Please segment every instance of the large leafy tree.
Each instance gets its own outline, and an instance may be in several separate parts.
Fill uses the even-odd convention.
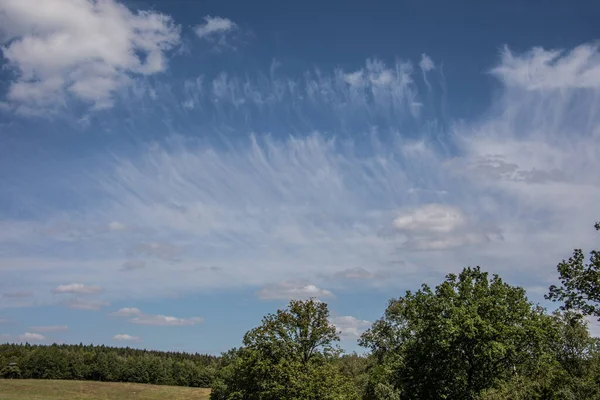
[[[529,400],[533,399],[546,400],[595,400],[600,398],[600,369],[598,345],[597,339],[590,337],[586,322],[579,313],[563,312],[557,310],[552,316],[553,328],[548,336],[553,358],[534,374],[513,376],[510,380],[498,383],[495,387],[484,391],[477,400]]]
[[[585,255],[581,249],[575,249],[572,256],[567,260],[563,260],[557,267],[561,284],[560,286],[552,285],[546,298],[553,301],[559,301],[564,302],[560,309],[567,310],[575,310],[582,313],[582,314],[597,317],[600,322],[600,251],[596,250],[591,251],[590,256],[589,263],[585,263]],[[595,228],[600,231],[600,223],[596,223]]]
[[[232,351],[224,355],[223,360],[224,365],[220,372],[218,380],[211,394],[212,400],[238,399],[242,400],[311,399],[351,399],[355,397],[352,384],[339,370],[333,361],[338,352],[336,344],[339,340],[335,327],[329,323],[329,312],[326,304],[312,299],[304,301],[291,301],[287,308],[268,315],[263,318],[262,324],[246,333],[243,341],[244,347]]]
[[[459,275],[449,274],[445,281],[433,290],[425,284],[415,293],[407,292],[404,297],[391,300],[383,317],[361,336],[360,344],[371,349],[378,362],[373,370],[367,398],[432,399],[474,399],[481,391],[494,385],[497,381],[533,369],[549,351],[546,333],[552,320],[542,310],[529,302],[523,289],[506,284],[495,274],[490,280],[487,273],[477,267],[464,269]]]

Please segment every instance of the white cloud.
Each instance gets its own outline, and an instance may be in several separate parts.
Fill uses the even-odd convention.
[[[37,333],[33,333],[27,332],[19,336],[19,340],[23,342],[42,342],[46,340],[46,338],[44,335]]]
[[[199,38],[211,39],[217,36],[223,35],[237,28],[237,26],[234,22],[227,18],[206,16],[204,18],[204,23],[196,26],[194,30],[196,34]]]
[[[423,52],[421,59],[420,63],[419,61],[419,66],[424,73],[434,69],[435,65],[430,57],[424,53]]]
[[[138,308],[132,307],[125,307],[127,308],[122,308],[119,310],[115,312],[111,313],[111,315],[116,316],[128,317],[133,316],[138,316],[144,314]]]
[[[122,341],[134,341],[136,342],[141,341],[141,338],[136,336],[132,336],[127,334],[118,334],[113,337],[113,340]]]
[[[135,324],[145,325],[160,326],[189,326],[204,322],[203,321],[202,317],[180,318],[171,316],[159,315],[142,315],[132,319],[131,322]]]
[[[600,54],[597,46],[585,44],[568,51],[562,50],[548,50],[537,47],[526,53],[515,55],[506,47],[503,52],[500,65],[492,69],[492,73],[501,79],[510,87],[528,90],[563,89],[600,89]]]
[[[83,101],[98,109],[112,106],[115,92],[132,81],[137,74],[146,75],[164,71],[167,67],[166,52],[179,44],[179,27],[174,25],[170,17],[151,11],[132,11],[114,0],[95,1],[91,0],[3,0],[0,4],[0,23],[3,28],[4,45],[2,52],[9,65],[17,72],[18,78],[9,86],[8,100],[18,112],[28,115],[53,113],[64,107],[70,97]]]
[[[268,285],[261,289],[258,293],[259,298],[267,300],[276,299],[304,299],[312,297],[319,298],[324,298],[333,297],[333,293],[328,290],[323,289],[311,284],[305,284],[290,282],[279,282],[281,283]]]
[[[101,309],[102,307],[109,306],[110,303],[103,301],[88,301],[80,299],[73,299],[67,300],[62,302],[61,304],[66,307],[74,309],[87,310],[93,311]]]
[[[338,292],[338,286],[357,283],[328,278],[335,274],[368,278],[371,273],[388,272],[387,284],[410,289],[429,279],[438,279],[467,265],[480,265],[525,286],[549,286],[556,279],[555,264],[570,254],[572,247],[593,248],[596,237],[592,227],[600,201],[600,123],[598,87],[581,84],[580,72],[596,64],[593,56],[571,72],[557,63],[544,63],[543,74],[566,74],[560,91],[544,89],[518,77],[537,74],[539,51],[511,56],[523,62],[498,65],[502,85],[489,110],[471,121],[452,124],[450,134],[439,134],[411,110],[420,101],[421,73],[413,74],[406,61],[388,65],[373,61],[347,71],[310,71],[300,77],[283,75],[282,69],[263,79],[226,75],[193,84],[197,118],[215,121],[205,131],[213,133],[210,140],[164,136],[163,128],[145,120],[158,106],[144,114],[138,103],[130,103],[131,131],[149,129],[163,140],[136,151],[107,156],[100,167],[68,181],[51,180],[58,189],[86,211],[63,217],[84,234],[86,224],[105,227],[112,219],[127,226],[148,228],[136,238],[124,235],[63,235],[60,239],[32,235],[62,213],[39,199],[40,224],[2,220],[0,232],[1,266],[17,283],[27,275],[27,289],[37,293],[64,282],[91,282],[110,289],[106,296],[131,299],[197,292],[201,288],[263,287],[267,282],[304,282],[293,287],[303,288],[307,282]],[[128,260],[120,257],[141,242],[135,255],[155,257],[162,242],[178,249],[164,258],[178,257],[178,263],[154,261],[144,268],[144,278],[133,282],[113,273]],[[168,121],[185,114],[179,106],[186,99],[157,88]],[[250,131],[263,132],[265,126],[274,132],[269,136],[258,133],[247,140],[211,140]],[[13,186],[16,200],[35,198],[25,185]],[[408,141],[405,136],[414,129],[413,121],[418,121],[420,141]],[[200,265],[220,266],[220,273],[197,272]]]
[[[101,292],[104,290],[98,286],[94,286],[86,285],[79,283],[72,283],[70,284],[60,285],[53,290],[53,293],[58,294],[80,294],[85,295],[96,294]]]
[[[53,325],[51,326],[34,326],[29,328],[30,331],[35,332],[43,332],[41,333],[48,332],[57,332],[66,331],[68,330],[68,326],[64,325]]]
[[[330,318],[331,323],[335,325],[342,338],[353,339],[357,338],[367,329],[371,326],[371,322],[364,320],[360,320],[352,316],[339,316]]]
[[[428,233],[448,233],[465,225],[465,218],[461,211],[456,207],[439,204],[428,204],[400,214],[394,219],[393,224],[396,229],[403,231],[419,233],[423,232]]]
[[[485,231],[482,226],[478,226],[469,222],[463,212],[458,207],[440,204],[427,204],[400,213],[393,221],[394,228],[406,236],[402,246],[416,250],[443,250],[490,241],[492,237],[501,238],[496,230]]]

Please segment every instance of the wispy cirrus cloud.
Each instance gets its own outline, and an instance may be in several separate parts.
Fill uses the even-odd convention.
[[[489,79],[499,79],[501,92],[484,115],[436,131],[422,94],[425,71],[434,97],[438,70],[422,59],[416,74],[413,63],[400,60],[391,64],[369,59],[360,67],[329,71],[307,71],[303,76],[286,75],[283,68],[251,78],[225,72],[195,80],[181,91],[155,88],[164,104],[145,113],[142,108],[130,112],[136,129],[154,112],[171,121],[194,121],[205,136],[174,135],[135,147],[135,151],[110,153],[90,172],[69,176],[68,185],[55,186],[86,212],[72,215],[50,208],[36,216],[45,223],[63,220],[74,226],[109,226],[115,220],[124,226],[146,228],[142,231],[118,230],[106,235],[74,235],[56,244],[55,239],[33,235],[37,222],[3,221],[9,232],[21,232],[16,238],[3,239],[2,268],[53,273],[31,274],[31,285],[48,289],[48,278],[72,283],[86,279],[111,290],[104,296],[139,297],[191,292],[204,288],[250,287],[259,291],[271,282],[303,282],[297,285],[274,285],[263,296],[285,297],[323,290],[344,291],[343,285],[363,279],[366,285],[379,281],[402,289],[476,263],[525,285],[547,286],[555,275],[554,265],[575,247],[593,246],[593,223],[600,195],[598,89],[594,78],[596,45],[584,45],[581,50],[560,52],[549,63],[547,50],[501,56]],[[152,258],[140,272],[145,276],[134,284],[112,274],[131,258]],[[555,74],[564,75],[559,86],[543,83]],[[213,265],[218,271],[197,270],[199,265]],[[194,107],[181,106],[186,101],[193,101]]]
[[[89,285],[85,285],[81,283],[72,283],[70,284],[60,285],[53,290],[53,294],[74,294],[85,295],[96,294],[102,292],[102,288],[98,286]]]

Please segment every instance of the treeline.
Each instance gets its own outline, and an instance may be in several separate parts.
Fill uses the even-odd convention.
[[[0,348],[0,376],[4,378],[84,380],[115,382],[126,382],[184,386],[210,388],[218,366],[218,358],[210,355],[184,353],[180,352],[165,352],[113,347],[88,345],[53,345],[47,346],[24,344],[2,344]]]

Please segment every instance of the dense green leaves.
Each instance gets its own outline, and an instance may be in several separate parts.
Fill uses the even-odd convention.
[[[211,394],[212,400],[255,400],[274,400],[285,399],[306,400],[349,399],[358,398],[358,394],[350,379],[342,373],[334,361],[339,352],[335,345],[339,339],[335,327],[330,324],[327,304],[310,299],[306,301],[291,301],[286,310],[280,310],[263,318],[262,324],[246,333],[243,348],[233,350],[223,356],[223,367]]]
[[[0,377],[8,378],[90,380],[101,381],[147,383],[199,387],[211,387],[215,373],[216,357],[196,354],[175,353],[139,350],[127,348],[114,348],[102,346],[62,345],[41,346],[6,344],[0,346]]]
[[[497,380],[505,380],[525,369],[533,368],[535,363],[544,356],[547,349],[545,333],[551,322],[542,311],[528,302],[523,289],[506,284],[495,274],[491,279],[478,268],[467,268],[458,276],[451,274],[434,291],[425,285],[415,293],[409,292],[403,297],[391,300],[383,318],[379,320],[361,337],[361,344],[371,349],[380,366],[370,391],[373,398],[382,398],[376,392],[396,391],[400,393],[402,399],[473,399],[483,390],[493,386]]]
[[[581,312],[585,315],[596,316],[600,322],[600,251],[596,250],[591,251],[589,263],[585,263],[585,255],[581,249],[575,249],[572,257],[567,260],[563,260],[557,267],[561,284],[560,286],[552,285],[549,289],[549,294],[545,297],[550,300],[563,302],[562,309],[567,310],[577,310]],[[600,223],[595,223],[596,230],[600,230]]]

